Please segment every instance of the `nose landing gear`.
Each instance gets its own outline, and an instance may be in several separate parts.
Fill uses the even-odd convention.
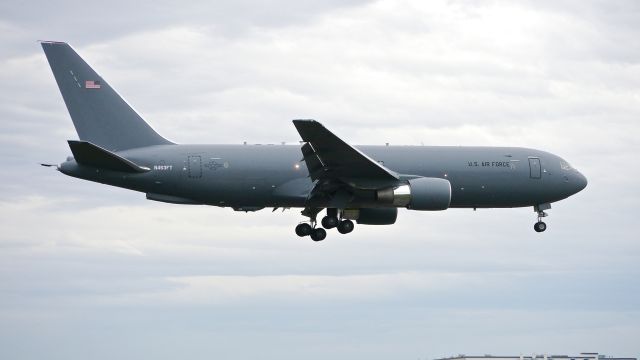
[[[543,232],[546,230],[547,226],[545,222],[539,221],[534,224],[534,230],[537,232]]]
[[[542,218],[546,217],[549,215],[543,210],[547,210],[551,208],[551,204],[542,204],[534,207],[534,211],[536,211],[538,216],[538,220],[534,225],[534,230],[539,233],[544,232],[547,228],[547,227],[546,223],[542,221]]]

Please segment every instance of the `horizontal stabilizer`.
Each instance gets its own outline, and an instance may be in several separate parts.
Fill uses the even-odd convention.
[[[68,142],[74,157],[75,161],[79,164],[98,168],[124,172],[131,172],[136,173],[149,171],[151,169],[144,167],[142,167],[116,154],[89,142],[83,141],[69,140]]]

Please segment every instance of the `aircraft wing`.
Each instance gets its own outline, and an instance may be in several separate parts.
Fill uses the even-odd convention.
[[[294,125],[305,143],[302,147],[303,159],[307,166],[311,180],[339,180],[355,187],[368,188],[380,184],[399,181],[398,174],[372,159],[335,135],[320,123],[314,120],[293,120]]]

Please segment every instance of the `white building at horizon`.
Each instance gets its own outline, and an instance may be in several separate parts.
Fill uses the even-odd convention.
[[[522,354],[514,356],[499,356],[487,354],[478,356],[479,355],[470,355],[460,354],[456,356],[447,357],[436,359],[434,360],[637,360],[637,358],[631,357],[612,357],[593,352],[584,352],[577,355],[554,355],[544,354],[524,355]]]

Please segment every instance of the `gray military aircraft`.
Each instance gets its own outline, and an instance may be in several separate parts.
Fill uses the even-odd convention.
[[[351,146],[315,120],[292,120],[302,139],[301,145],[181,145],[170,142],[151,128],[135,110],[65,42],[41,41],[42,45],[80,140],[68,140],[73,156],[55,167],[61,172],[74,177],[146,193],[146,199],[177,204],[202,204],[232,208],[237,211],[255,211],[265,208],[302,208],[301,214],[310,219],[294,228],[297,235],[319,241],[326,237],[326,229],[336,228],[342,235],[354,230],[353,219],[359,224],[386,225],[395,223],[399,208],[422,211],[438,211],[450,208],[494,208],[533,207],[538,219],[534,226],[535,231],[544,232],[547,226],[542,220],[552,203],[566,198],[586,188],[587,179],[566,161],[551,153],[533,149],[512,147],[384,146]],[[317,216],[324,208],[326,214],[317,227]]]

